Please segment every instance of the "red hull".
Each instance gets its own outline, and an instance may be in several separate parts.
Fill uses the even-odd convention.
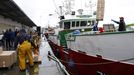
[[[63,51],[63,48],[62,47],[57,45],[50,41],[49,43],[55,55],[59,58],[61,58],[58,60],[62,60],[61,61],[65,66],[70,74],[73,75],[134,75],[134,65],[130,64],[129,64],[118,62],[113,61],[104,59],[103,58],[90,56],[83,53],[77,52],[73,50],[69,49],[68,52]]]

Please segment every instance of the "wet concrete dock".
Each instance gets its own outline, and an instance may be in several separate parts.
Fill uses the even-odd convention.
[[[27,68],[26,71],[20,71],[18,65],[18,63],[14,64],[11,68],[0,68],[0,75],[64,75],[60,68],[59,67],[58,63],[54,62],[56,61],[50,60],[49,60],[47,56],[49,50],[53,56],[53,54],[52,51],[47,41],[42,38],[41,41],[40,50],[39,48],[40,52],[41,63],[34,63],[36,64],[32,67],[29,67],[27,64]]]

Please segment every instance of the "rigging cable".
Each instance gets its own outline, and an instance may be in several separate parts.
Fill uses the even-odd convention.
[[[58,9],[57,6],[55,2],[55,0],[52,0],[56,9],[55,13],[56,12],[59,16],[60,14],[58,13]]]

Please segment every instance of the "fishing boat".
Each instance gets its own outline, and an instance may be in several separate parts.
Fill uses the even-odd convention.
[[[115,26],[112,24],[107,25],[103,25],[104,30],[102,32],[101,28],[100,31],[92,31],[93,27],[98,21],[102,19],[102,15],[97,17],[96,17],[89,15],[78,15],[78,16],[68,19],[65,18],[65,19],[60,20],[59,25],[60,23],[60,29],[58,29],[58,33],[53,34],[49,34],[49,36],[48,40],[51,47],[55,55],[59,60],[66,68],[70,75],[133,75],[134,73],[134,53],[133,55],[134,49],[134,44],[133,39],[134,35],[134,31],[126,30],[128,31],[117,31]],[[104,0],[98,0],[98,2],[101,6],[102,2],[104,4]],[[104,11],[104,9],[100,10],[103,11]],[[103,6],[100,7],[104,7],[104,5]]]

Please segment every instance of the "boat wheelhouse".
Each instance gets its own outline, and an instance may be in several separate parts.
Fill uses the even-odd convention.
[[[63,29],[75,30],[76,29],[83,29],[92,28],[93,26],[96,22],[96,18],[92,17],[89,15],[79,15],[75,18],[68,19],[64,19],[59,22],[60,24],[60,28]]]

